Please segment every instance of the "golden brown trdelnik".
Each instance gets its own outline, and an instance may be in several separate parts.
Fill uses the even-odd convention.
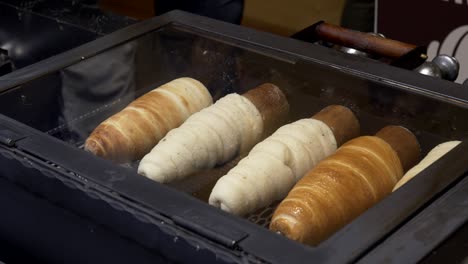
[[[375,136],[363,136],[352,140],[346,143],[333,154],[321,162],[297,183],[288,195],[277,208],[271,222],[270,229],[279,232],[292,239],[306,244],[315,245],[326,239],[335,232],[391,193],[394,186],[403,176],[403,172],[415,164],[420,156],[420,148],[416,138],[411,132],[404,128],[396,126],[388,126],[379,131]]]
[[[185,77],[173,80],[147,93],[135,100],[121,111],[110,117],[99,125],[91,134],[86,141],[85,146],[86,150],[93,153],[98,156],[120,163],[127,162],[140,159],[152,149],[170,130],[179,126],[191,115],[212,104],[212,98],[209,92],[205,86],[197,80]]]

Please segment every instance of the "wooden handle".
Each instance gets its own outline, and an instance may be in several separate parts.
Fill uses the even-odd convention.
[[[264,83],[253,89],[243,94],[243,96],[253,103],[259,111],[262,116],[264,127],[264,131],[263,135],[266,136],[272,133],[280,126],[286,121],[287,116],[289,113],[289,104],[287,99],[282,90],[275,85],[270,83]]]
[[[415,165],[416,165],[420,158],[421,153],[421,149],[418,141],[414,134],[406,128],[399,126],[386,126],[377,132],[376,136],[386,141],[397,153],[405,173],[407,171]]]
[[[338,146],[340,146],[349,140],[356,137],[360,135],[360,124],[358,120],[354,114],[349,108],[339,105],[332,105],[323,109],[312,117],[313,118],[321,121],[328,125],[333,132]]]
[[[323,22],[315,25],[315,32],[320,39],[329,42],[339,45],[360,50],[372,54],[394,59],[398,58],[408,53],[418,46],[394,40],[384,38],[366,33],[348,29]]]

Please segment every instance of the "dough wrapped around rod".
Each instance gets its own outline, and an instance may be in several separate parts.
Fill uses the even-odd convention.
[[[450,141],[438,145],[429,152],[417,165],[413,167],[401,178],[393,189],[395,191],[422,171],[428,167],[439,159],[451,150],[461,143],[461,141]]]
[[[119,163],[123,163],[140,159],[152,149],[170,130],[179,126],[191,115],[212,104],[212,98],[206,87],[201,83],[195,79],[184,77],[169,82],[147,93],[135,100],[121,111],[105,120],[98,126],[94,130],[85,142],[85,150],[91,152],[96,155]]]
[[[334,152],[339,145],[359,135],[360,128],[359,123],[352,111],[345,107],[337,105],[333,105],[325,108],[311,118],[299,120],[281,127],[269,137],[254,147],[246,158],[242,159],[237,166],[232,169],[218,181],[213,189],[209,199],[210,204],[223,210],[238,215],[245,215],[271,204],[276,201],[283,199],[298,180],[321,160]]]
[[[169,132],[141,161],[138,169],[138,173],[156,181],[164,183],[182,179],[198,171],[212,168],[218,165],[223,164],[241,154],[247,152],[258,142],[275,126],[284,121],[289,112],[289,105],[282,91],[274,85],[266,83],[242,95],[230,94],[220,99],[213,105],[193,115],[184,123],[180,127]]]
[[[275,211],[269,228],[294,240],[311,245],[316,245],[350,222],[366,210],[390,194],[397,181],[403,176],[403,172],[415,164],[420,156],[420,148],[416,138],[411,132],[404,128],[396,126],[388,126],[379,131],[375,136],[363,136],[347,142],[332,155],[321,162],[297,183],[287,196],[280,204]]]

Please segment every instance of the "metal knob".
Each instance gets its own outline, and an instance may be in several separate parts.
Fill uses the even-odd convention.
[[[443,77],[442,76],[442,72],[438,66],[431,62],[425,62],[417,68],[414,70],[417,72],[421,73],[421,74],[439,78]]]
[[[450,81],[454,81],[457,79],[459,71],[460,66],[458,60],[454,57],[453,57],[446,55],[437,55],[432,61],[432,63],[436,65],[440,70],[442,75],[442,78]]]

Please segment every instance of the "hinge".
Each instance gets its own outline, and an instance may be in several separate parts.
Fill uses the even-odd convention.
[[[173,216],[171,217],[174,222],[180,226],[205,237],[224,246],[232,248],[242,240],[246,238],[249,235],[238,227],[232,226],[230,227],[228,223],[222,221],[223,218],[218,215],[209,214],[209,211],[204,211],[203,215],[199,211],[189,210],[178,216]]]
[[[23,133],[19,133],[9,129],[2,127],[0,127],[0,144],[9,147],[14,147],[16,146],[16,142],[26,137]]]

